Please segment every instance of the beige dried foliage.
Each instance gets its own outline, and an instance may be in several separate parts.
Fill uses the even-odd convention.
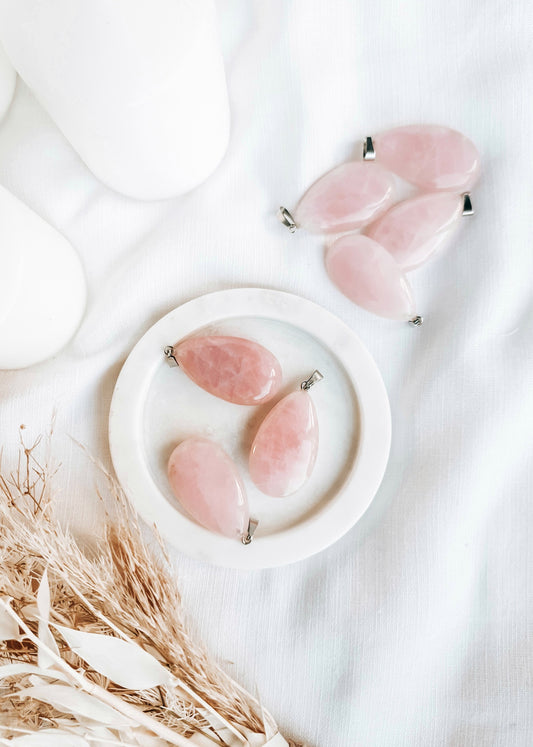
[[[110,475],[105,473],[107,522],[104,537],[89,549],[82,548],[73,536],[54,519],[52,470],[48,458],[41,463],[38,456],[47,446],[38,441],[28,448],[21,436],[21,456],[17,469],[7,473],[0,467],[0,597],[10,598],[10,607],[35,638],[38,634],[38,615],[36,611],[36,593],[46,568],[49,580],[51,603],[51,627],[62,661],[81,675],[87,683],[96,685],[100,697],[109,698],[132,707],[147,731],[156,724],[186,738],[200,732],[220,746],[226,743],[212,725],[207,706],[236,731],[265,732],[263,711],[259,703],[228,676],[191,637],[185,624],[180,596],[169,559],[160,540],[155,535],[147,541],[133,509]],[[53,627],[53,623],[81,631],[104,634],[133,641],[163,664],[175,677],[176,687],[160,686],[138,692],[120,687],[89,666],[71,650]],[[53,728],[72,730],[78,725],[77,717],[31,698],[19,698],[17,692],[36,683],[35,675],[25,674],[0,679],[0,737],[16,737],[22,733]],[[0,641],[0,665],[14,662],[37,663],[39,646],[27,636],[17,640]]]

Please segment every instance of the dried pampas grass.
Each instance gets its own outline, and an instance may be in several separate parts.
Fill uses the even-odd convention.
[[[7,473],[0,469],[0,744],[81,747],[100,745],[187,746],[240,745],[289,744],[278,734],[276,724],[259,703],[228,676],[189,635],[184,622],[180,597],[163,544],[158,540],[153,548],[145,540],[135,513],[110,476],[106,475],[112,505],[103,540],[88,552],[54,519],[52,508],[52,470],[47,460],[40,463],[41,443],[26,447],[21,436],[21,454],[17,470]]]

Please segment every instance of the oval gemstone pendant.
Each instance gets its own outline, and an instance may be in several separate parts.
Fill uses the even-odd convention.
[[[394,182],[391,174],[377,164],[353,161],[341,165],[328,172],[313,184],[302,197],[295,210],[296,223],[310,232],[322,234],[342,232],[360,227],[377,216],[387,208],[392,199]]]
[[[173,356],[185,373],[199,386],[217,397],[236,404],[253,405],[267,401],[277,393],[281,384],[282,374],[280,365],[276,357],[265,348],[254,341],[242,338],[227,336],[208,335],[188,338],[176,344],[173,349]]]
[[[249,463],[250,475],[256,486],[265,494],[275,497],[284,497],[292,494],[302,487],[311,474],[316,458],[319,437],[316,410],[309,394],[302,390],[290,394],[277,403],[262,423],[256,435],[252,445]]]
[[[349,234],[338,239],[331,245],[326,256],[326,269],[331,279],[344,294],[355,303],[368,311],[387,318],[398,320],[411,320],[415,314],[411,288],[401,268],[392,256],[376,241],[366,236],[358,234]]]
[[[420,196],[398,203],[366,229],[366,235],[378,242],[391,254],[405,272],[421,265],[446,243],[461,219],[463,208],[463,200],[461,196],[452,193],[440,192]]]
[[[446,127],[434,125],[413,125],[389,130],[377,135],[373,139],[377,161],[407,181],[427,190],[442,190],[462,192],[469,191],[479,176],[480,162],[479,154],[474,144],[460,132]]]
[[[171,454],[168,464],[168,477],[173,493],[187,513],[200,524],[211,531],[233,538],[241,538],[246,535],[249,522],[248,502],[243,484],[233,462],[221,447],[207,439],[198,437],[187,439],[178,445]]]

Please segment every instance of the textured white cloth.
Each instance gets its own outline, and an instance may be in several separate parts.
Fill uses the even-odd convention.
[[[100,509],[92,491],[93,472],[66,434],[81,440],[107,464],[107,417],[113,386],[124,359],[140,335],[163,314],[187,299],[215,289],[255,285],[296,292],[325,306],[350,324],[374,354],[389,390],[393,416],[393,448],[382,489],[361,522],[336,545],[312,559],[279,570],[246,573],[209,567],[176,553],[176,563],[190,619],[211,650],[245,686],[257,690],[285,733],[305,739],[314,747],[526,747],[533,743],[532,516],[533,371],[532,232],[532,4],[466,0],[393,2],[220,0],[219,7],[233,117],[230,152],[207,184],[182,199],[149,204],[123,198],[99,184],[20,81],[11,110],[0,128],[0,181],[66,235],[82,255],[88,277],[90,297],[87,316],[74,342],[56,359],[25,371],[0,373],[1,442],[15,441],[21,421],[38,434],[58,407],[56,454],[63,463],[63,510],[76,527],[88,533],[99,531]],[[273,216],[279,203],[291,206],[315,177],[349,156],[362,137],[396,124],[439,122],[466,132],[481,149],[484,176],[472,195],[476,213],[444,256],[410,276],[426,323],[420,330],[378,319],[353,306],[329,283],[323,268],[321,241],[303,234],[290,237]]]

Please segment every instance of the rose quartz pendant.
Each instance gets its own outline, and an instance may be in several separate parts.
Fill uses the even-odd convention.
[[[165,350],[166,357],[175,361],[196,384],[213,395],[230,402],[245,405],[254,405],[267,401],[277,393],[281,384],[282,376],[280,364],[273,354],[256,342],[242,338],[226,336],[207,335],[188,338]]]
[[[446,243],[461,219],[463,211],[463,197],[452,193],[441,192],[424,195],[398,203],[365,230],[366,235],[378,242],[391,254],[405,272],[421,265]]]
[[[179,444],[171,454],[168,464],[168,477],[173,493],[187,513],[205,528],[231,538],[245,538],[248,532],[249,520],[248,503],[244,487],[233,462],[220,446],[204,438],[188,438]]]
[[[331,279],[344,294],[355,303],[368,311],[387,318],[398,320],[410,320],[416,323],[413,319],[415,312],[411,288],[401,268],[392,256],[378,243],[369,237],[358,234],[349,234],[336,240],[329,249],[326,256],[326,269]]]
[[[295,223],[313,233],[325,234],[341,232],[358,228],[376,217],[386,209],[392,200],[394,180],[391,174],[377,164],[354,161],[340,165],[324,175],[309,188],[296,207],[294,214]],[[289,225],[284,219],[283,211],[290,216],[284,208],[279,208],[282,221]]]
[[[318,372],[314,372],[310,379],[302,384],[302,390],[290,394],[279,401],[262,422],[253,442],[250,455],[249,466],[251,478],[257,487],[265,494],[275,497],[284,497],[292,494],[302,487],[309,477],[314,467],[318,448],[319,434],[316,412],[312,399],[306,390],[323,376]]]
[[[432,125],[413,125],[389,130],[377,135],[372,139],[377,161],[407,181],[424,189],[463,192],[468,191],[478,178],[480,166],[479,154],[473,143],[461,133],[447,127]]]

